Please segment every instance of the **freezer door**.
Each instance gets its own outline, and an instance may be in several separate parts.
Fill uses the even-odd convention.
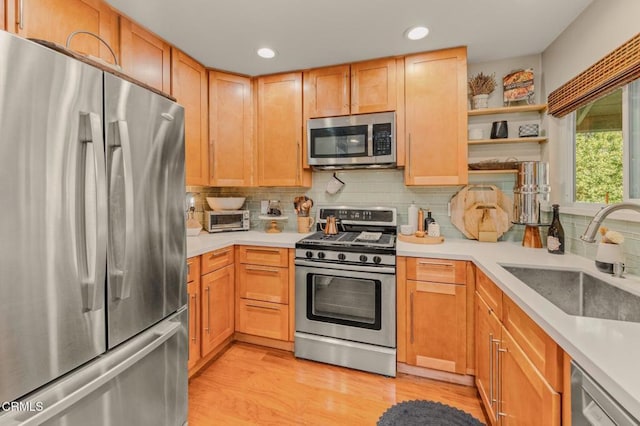
[[[110,74],[105,74],[105,126],[106,138],[109,226],[107,299],[108,303],[108,347],[112,348],[164,318],[186,303],[186,253],[184,195],[184,109],[166,98]]]
[[[84,367],[20,401],[4,414],[0,413],[0,426],[80,426],[119,426],[124,425],[155,426],[181,426],[187,422],[187,398],[188,392],[187,357],[187,311],[184,307],[179,312]]]
[[[97,69],[0,30],[0,402],[12,401],[92,359],[106,350],[104,303],[107,235],[105,170],[102,125],[102,72]]]

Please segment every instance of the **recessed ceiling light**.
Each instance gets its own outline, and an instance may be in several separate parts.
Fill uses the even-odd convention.
[[[260,57],[268,59],[272,58],[276,56],[276,52],[272,49],[268,48],[264,47],[266,48],[261,48],[257,50],[257,53]]]
[[[419,40],[426,37],[428,35],[429,31],[430,30],[426,27],[422,26],[418,26],[410,28],[406,31],[405,35],[408,39],[413,40]]]

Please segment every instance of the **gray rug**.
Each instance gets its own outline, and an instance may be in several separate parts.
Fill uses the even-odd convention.
[[[378,420],[377,426],[480,426],[484,424],[469,414],[456,408],[437,402],[422,400],[416,400],[414,401],[406,401],[396,404],[388,409]]]

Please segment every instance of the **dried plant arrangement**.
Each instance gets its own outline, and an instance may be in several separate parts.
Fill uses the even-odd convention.
[[[495,89],[496,85],[495,77],[495,73],[490,75],[486,75],[481,72],[469,78],[468,84],[469,94],[473,96],[484,94],[490,95]]]

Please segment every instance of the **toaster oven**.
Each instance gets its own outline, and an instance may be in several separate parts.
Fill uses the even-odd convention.
[[[240,210],[234,211],[223,210],[219,211],[205,211],[205,229],[210,233],[229,231],[244,231],[249,230],[250,220],[250,214],[249,210]]]

